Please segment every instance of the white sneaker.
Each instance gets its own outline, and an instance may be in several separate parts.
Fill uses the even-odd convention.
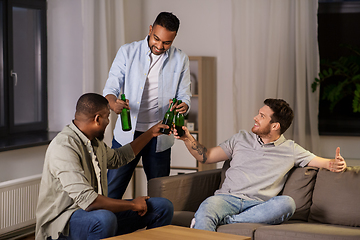
[[[194,217],[191,221],[190,228],[194,228],[195,224],[195,219]]]

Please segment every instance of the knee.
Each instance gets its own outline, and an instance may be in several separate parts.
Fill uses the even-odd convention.
[[[294,199],[292,197],[284,195],[279,196],[278,197],[280,200],[280,202],[284,209],[289,213],[294,214],[294,213],[296,209],[296,205]]]
[[[213,196],[211,196],[206,199],[200,204],[199,209],[206,209],[210,211],[213,209],[220,209],[218,208],[223,207],[223,203],[224,203],[223,199],[215,195]]]
[[[116,235],[118,226],[117,221],[115,214],[110,211],[106,210],[95,210],[97,214],[94,214],[94,217],[93,232],[103,232],[103,236],[107,236],[109,237],[114,236]]]
[[[147,201],[148,206],[148,210],[150,210],[158,212],[158,211],[163,212],[167,215],[171,215],[171,219],[172,218],[174,210],[174,209],[173,205],[171,201],[165,198],[159,197],[155,197],[153,198],[149,198]]]

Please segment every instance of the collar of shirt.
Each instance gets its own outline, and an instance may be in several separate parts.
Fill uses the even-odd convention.
[[[85,146],[86,145],[90,143],[92,142],[86,137],[84,133],[79,130],[77,126],[73,123],[73,121],[69,124],[69,128],[71,128],[79,137]]]
[[[279,146],[280,145],[287,140],[286,139],[282,134],[276,141],[265,144],[263,142],[261,138],[257,135],[256,136],[257,142],[259,143],[261,147]]]

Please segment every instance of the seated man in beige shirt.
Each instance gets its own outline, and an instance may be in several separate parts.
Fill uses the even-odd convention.
[[[36,215],[36,239],[99,239],[132,232],[138,229],[147,227],[148,229],[170,224],[173,216],[173,206],[169,200],[162,198],[150,198],[145,196],[130,200],[123,200],[107,198],[107,169],[114,169],[131,162],[144,146],[154,137],[160,135],[159,128],[169,128],[165,125],[158,123],[132,142],[117,149],[110,149],[102,140],[104,136],[105,129],[109,122],[110,109],[107,99],[98,94],[89,93],[81,96],[78,101],[76,107],[75,119],[58,134],[51,142],[46,153]]]

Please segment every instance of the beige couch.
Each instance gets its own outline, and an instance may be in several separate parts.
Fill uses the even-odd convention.
[[[343,173],[334,173],[324,169],[306,167],[304,168],[294,168],[289,174],[287,181],[281,194],[291,196],[295,200],[297,208],[295,213],[289,221],[279,225],[271,225],[251,223],[242,223],[223,225],[218,227],[217,231],[226,233],[249,236],[257,240],[322,239],[336,240],[345,239],[360,239],[360,167],[348,167]],[[172,224],[189,227],[192,218],[195,212],[202,201],[209,196],[213,195],[214,191],[221,186],[224,176],[224,172],[228,167],[228,162],[225,162],[223,169],[219,169],[200,172],[167,177],[158,178],[150,180],[148,184],[148,194],[152,197],[165,197],[172,201],[175,210]]]

